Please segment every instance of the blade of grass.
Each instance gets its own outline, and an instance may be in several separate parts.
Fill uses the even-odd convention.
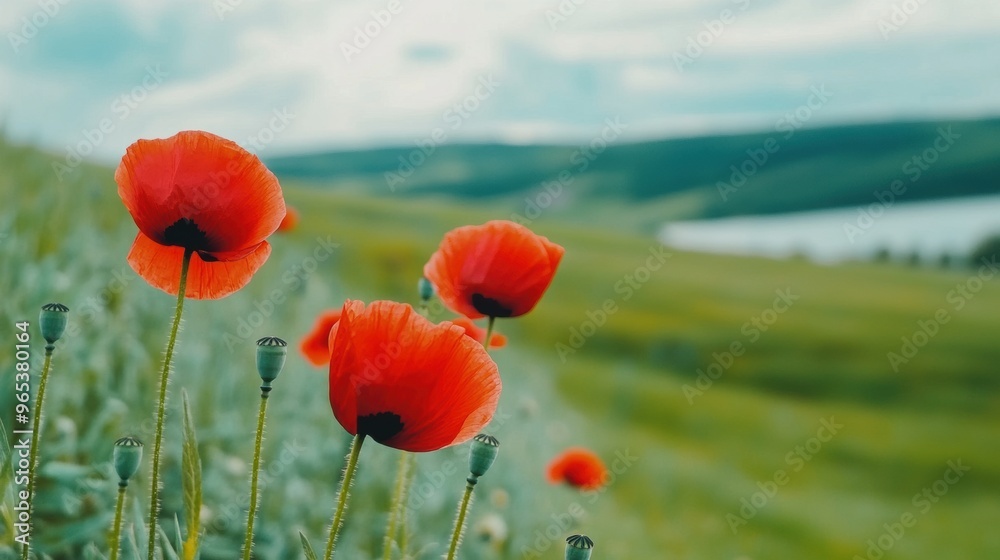
[[[300,539],[301,543],[306,559],[307,560],[318,560],[317,556],[311,545],[305,535],[301,532],[299,532]]]
[[[200,536],[200,514],[202,502],[202,496],[201,465],[196,436],[186,391],[182,390],[183,418],[182,475],[182,487],[186,522],[187,536],[183,546],[182,557],[186,560],[194,560],[197,553]]]

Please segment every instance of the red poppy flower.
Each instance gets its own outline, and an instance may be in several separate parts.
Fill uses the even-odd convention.
[[[550,284],[564,252],[562,247],[514,222],[498,220],[479,226],[466,226],[455,229],[445,235],[439,248],[424,267],[424,274],[435,286],[439,296],[446,306],[458,313],[474,319],[486,316],[499,317],[511,317],[523,315],[534,307]]]
[[[297,226],[299,221],[299,214],[297,210],[290,206],[286,206],[286,213],[279,225],[277,231],[280,232],[286,232],[294,230]]]
[[[582,448],[569,448],[550,462],[547,468],[548,481],[555,484],[563,482],[575,487],[585,490],[595,490],[604,485],[608,476],[607,468],[598,456],[589,450]]]
[[[329,335],[332,328],[341,318],[341,309],[332,309],[322,312],[317,318],[313,327],[300,342],[300,350],[304,357],[313,365],[319,367],[330,363],[330,357]]]
[[[230,294],[245,286],[270,254],[270,246],[264,239],[275,231],[286,211],[281,189],[276,178],[257,158],[233,142],[207,132],[185,131],[166,139],[140,140],[129,146],[115,174],[119,195],[140,230],[127,257],[130,266],[151,285],[174,295],[178,293],[183,254],[192,251],[185,296],[197,299],[216,299]]]
[[[499,401],[501,382],[497,367],[483,347],[465,334],[464,329],[448,323],[436,325],[414,311],[409,305],[386,301],[373,302],[366,307],[362,302],[349,300],[343,307],[341,318],[330,333],[331,358],[329,380],[330,404],[338,421],[352,435],[362,434],[390,447],[413,452],[431,451],[472,439],[491,419]]]
[[[466,334],[480,344],[484,343],[486,335],[486,329],[482,328],[475,324],[472,320],[465,317],[454,318],[448,321],[464,329]],[[494,331],[491,335],[489,348],[500,348],[506,346],[507,337]]]

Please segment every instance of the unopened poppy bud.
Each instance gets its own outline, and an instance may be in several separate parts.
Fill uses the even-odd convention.
[[[116,472],[120,478],[120,484],[124,485],[134,475],[138,468],[141,461],[143,446],[142,441],[130,436],[126,436],[116,441],[114,446],[113,457],[113,462]]]
[[[567,544],[565,554],[565,560],[590,560],[594,543],[590,538],[584,535],[573,535],[567,538]]]
[[[264,386],[269,386],[270,382],[276,378],[284,365],[287,353],[287,343],[283,340],[276,337],[265,337],[257,340],[257,353],[256,360],[258,372],[261,378],[264,382]]]
[[[498,454],[499,446],[499,442],[495,437],[484,434],[480,434],[474,437],[470,453],[470,471],[475,478],[484,475],[494,462]]]
[[[434,292],[434,288],[430,281],[426,277],[421,277],[418,283],[418,290],[421,300],[426,301],[432,297]]]
[[[69,310],[65,305],[58,303],[49,303],[41,307],[39,318],[40,328],[43,336],[49,344],[54,344],[64,333],[68,321],[67,314]]]

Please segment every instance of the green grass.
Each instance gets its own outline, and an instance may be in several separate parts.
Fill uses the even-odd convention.
[[[1000,553],[1000,541],[987,528],[1000,517],[1000,457],[993,451],[1000,434],[1000,383],[995,328],[1000,302],[1000,279],[990,280],[961,311],[946,296],[970,273],[866,264],[826,267],[807,263],[675,253],[626,299],[620,283],[643,266],[655,241],[639,235],[563,219],[554,211],[531,225],[568,249],[554,284],[535,312],[497,327],[511,342],[495,354],[506,385],[493,431],[502,442],[499,460],[477,487],[463,559],[518,559],[542,537],[540,558],[562,558],[561,539],[582,531],[597,541],[595,560],[625,558],[852,558],[908,511],[918,518],[884,558],[991,558]],[[109,169],[87,166],[58,183],[44,154],[5,144],[0,149],[0,193],[7,202],[0,211],[2,324],[32,320],[38,366],[37,310],[46,301],[60,301],[72,308],[71,330],[57,347],[48,397],[35,539],[53,558],[79,558],[88,542],[104,550],[116,486],[106,470],[114,439],[131,432],[149,444],[155,382],[174,299],[146,285],[124,263],[136,229],[120,203]],[[224,300],[187,302],[169,400],[165,476],[164,520],[180,513],[180,387],[189,393],[204,470],[204,559],[233,557],[241,542],[258,397],[253,340],[271,334],[297,343],[317,313],[348,298],[413,300],[421,267],[447,229],[510,214],[509,207],[443,198],[376,198],[289,182],[285,196],[303,215],[297,231],[273,237],[273,256],[247,288]],[[265,470],[256,549],[265,558],[299,557],[298,530],[321,549],[349,439],[328,410],[325,376],[293,353],[271,396],[264,450]],[[464,481],[466,447],[419,456],[413,542],[420,558],[441,557]],[[339,550],[346,559],[378,556],[396,462],[394,451],[373,445],[362,450],[362,466]],[[544,482],[544,463],[571,444],[592,447],[612,466],[619,455],[637,457],[602,494],[585,495]],[[897,373],[885,357],[941,308],[951,320]],[[781,468],[789,481],[734,534],[726,520]],[[911,501],[942,477],[949,461],[960,459],[972,469],[924,514]],[[685,385],[697,387],[698,374],[737,341],[746,349],[701,395],[686,398]],[[801,296],[753,343],[742,325],[771,308],[779,289]],[[609,298],[619,310],[563,361],[559,350]],[[796,471],[788,454],[815,437],[824,419],[832,418],[844,427]],[[497,550],[475,536],[475,524],[491,512],[504,517],[510,538]],[[141,524],[149,457],[129,490],[128,526]],[[11,548],[9,487],[0,519],[0,558]],[[0,387],[11,387],[13,342],[0,350]],[[312,265],[318,237],[339,244],[329,257]],[[625,206],[608,208],[605,222],[630,219]],[[12,411],[12,390],[0,391],[0,410]],[[509,496],[506,506],[494,494],[502,488]],[[454,475],[440,474],[447,465],[458,465]],[[559,541],[545,547],[549,529]]]

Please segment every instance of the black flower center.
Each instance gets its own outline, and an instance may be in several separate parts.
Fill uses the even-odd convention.
[[[358,417],[357,422],[357,434],[368,436],[380,443],[385,442],[402,431],[404,426],[399,415],[391,412],[381,412]]]
[[[204,231],[200,229],[194,221],[188,218],[181,218],[165,229],[163,235],[165,245],[178,246],[198,251],[209,249],[209,243],[207,235]]]
[[[508,317],[512,316],[513,310],[505,306],[495,299],[489,298],[478,293],[472,294],[472,303],[474,308],[479,312],[487,316],[494,317]]]

